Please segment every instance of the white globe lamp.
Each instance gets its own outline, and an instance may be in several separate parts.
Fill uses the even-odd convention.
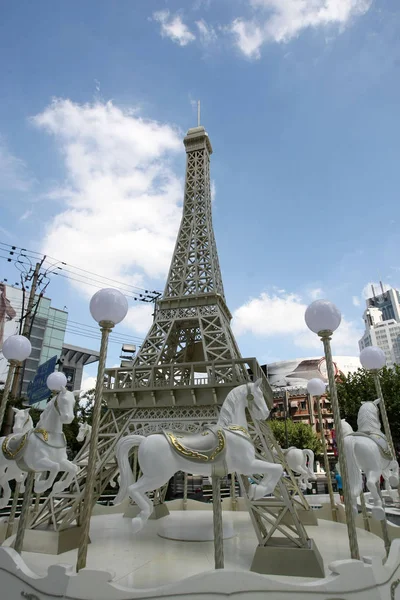
[[[92,419],[92,428],[89,449],[88,463],[81,518],[83,523],[90,522],[93,503],[93,491],[95,487],[95,480],[97,457],[97,444],[99,432],[101,409],[101,402],[108,338],[109,334],[113,327],[124,319],[128,311],[128,303],[126,298],[118,289],[106,288],[95,293],[90,302],[90,312],[94,320],[98,322],[101,328],[101,342]],[[89,528],[83,528],[79,544],[76,568],[78,572],[86,566]]]
[[[111,323],[115,325],[121,322],[125,317],[128,311],[128,303],[126,297],[118,290],[111,288],[105,288],[95,293],[90,302],[90,311],[93,318],[100,324],[104,322]]]
[[[13,335],[6,339],[3,345],[2,351],[5,358],[10,361],[22,362],[27,359],[30,355],[32,350],[31,344],[28,338],[24,336],[20,335]]]
[[[326,391],[326,385],[322,380],[317,378],[312,378],[314,379],[309,380],[307,384],[307,389],[308,393],[312,396],[322,396]]]
[[[360,354],[360,361],[364,369],[369,370],[379,370],[386,365],[386,358],[385,354],[381,348],[374,346],[370,346],[363,349]]]
[[[67,379],[64,373],[60,372],[54,372],[47,377],[46,384],[48,388],[52,391],[61,391],[63,387],[64,388],[66,387],[67,383]]]
[[[334,304],[327,300],[317,300],[308,306],[305,313],[305,322],[310,330],[317,334],[324,331],[334,332],[339,326],[341,322],[341,314],[338,308]]]

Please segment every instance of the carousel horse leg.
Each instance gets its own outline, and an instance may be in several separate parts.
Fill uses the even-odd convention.
[[[251,486],[250,491],[250,500],[256,500],[260,499],[266,495],[273,492],[283,472],[283,469],[281,465],[260,460],[254,459],[250,465],[246,465],[245,471],[245,475],[250,476],[255,473],[264,475],[259,485]]]
[[[54,484],[53,490],[56,493],[62,492],[63,490],[67,489],[76,478],[76,476],[79,470],[78,466],[66,459],[60,462],[59,469],[60,471],[64,471],[68,473],[67,477],[63,480],[61,480]]]
[[[4,477],[0,479],[0,490],[2,490],[3,494],[0,500],[0,509],[4,508],[7,506],[11,496],[11,489],[9,485],[8,478],[7,480],[5,475]]]
[[[373,518],[380,521],[385,519],[385,514],[382,503],[382,500],[378,491],[377,484],[379,487],[380,475],[381,475],[380,471],[369,471],[367,478],[367,486],[371,494],[371,496],[374,502],[374,508],[371,510]]]
[[[34,492],[38,494],[42,494],[45,491],[51,487],[59,471],[59,464],[53,461],[46,457],[42,457],[34,466],[36,471],[48,471],[49,473],[48,477],[44,479],[35,479]]]
[[[153,502],[146,496],[146,492],[161,488],[169,478],[165,476],[148,477],[144,475],[135,483],[128,487],[128,495],[137,505],[140,509],[140,513],[132,521],[133,532],[135,533],[141,530],[151,515],[153,510]]]

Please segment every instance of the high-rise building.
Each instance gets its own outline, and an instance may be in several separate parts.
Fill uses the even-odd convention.
[[[387,366],[391,367],[395,364],[400,364],[400,291],[392,288],[385,291],[381,283],[381,294],[376,294],[372,285],[372,296],[366,300],[366,309],[363,315],[365,326],[365,332],[359,343],[360,351],[369,346],[378,346],[384,351],[386,356]]]
[[[24,366],[22,378],[21,395],[26,396],[28,385],[33,379],[39,366],[54,356],[61,357],[68,315],[65,311],[51,307],[51,299],[43,297],[40,301],[34,316],[33,322],[29,337],[32,345],[32,351]],[[15,287],[3,285],[1,289],[0,316],[1,330],[0,349],[0,382],[6,380],[8,364],[1,352],[3,342],[11,335],[19,333],[19,322],[21,315],[26,309],[26,300],[23,295],[22,290]],[[25,302],[25,309],[22,308]]]

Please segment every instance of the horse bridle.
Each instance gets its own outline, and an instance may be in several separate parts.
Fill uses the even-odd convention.
[[[61,417],[60,408],[59,410],[58,401],[58,394],[57,394],[54,401],[54,404],[53,404],[59,416]]]
[[[249,383],[247,381],[246,383],[247,395],[246,399],[247,399],[249,410],[252,406],[253,401],[254,403],[254,396],[250,389]]]

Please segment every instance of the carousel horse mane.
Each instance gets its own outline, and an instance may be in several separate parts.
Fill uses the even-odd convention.
[[[218,421],[218,425],[226,426],[232,423],[232,419],[235,406],[236,406],[238,401],[243,400],[243,389],[245,386],[245,384],[231,390],[225,400],[221,408],[221,409]]]

